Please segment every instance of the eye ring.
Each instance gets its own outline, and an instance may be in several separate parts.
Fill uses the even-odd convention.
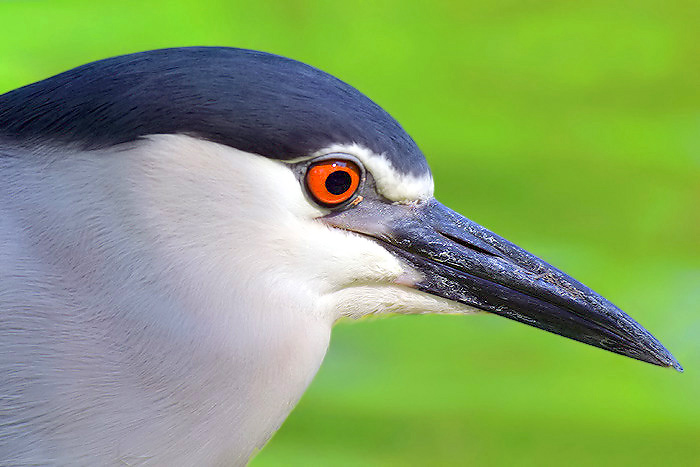
[[[326,206],[336,206],[350,199],[355,193],[359,185],[362,173],[358,165],[351,161],[346,159],[326,159],[313,164],[309,168],[306,174],[306,184],[308,190],[317,203]]]

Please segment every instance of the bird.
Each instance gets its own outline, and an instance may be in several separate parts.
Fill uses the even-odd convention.
[[[394,118],[364,94],[337,78],[304,63],[270,53],[227,47],[182,47],[139,52],[89,63],[0,95],[0,465],[243,465],[271,438],[298,401],[322,363],[334,324],[341,319],[390,314],[448,313],[452,314],[491,313],[628,357],[682,371],[681,365],[656,338],[611,302],[558,269],[435,200],[431,169],[417,144]]]

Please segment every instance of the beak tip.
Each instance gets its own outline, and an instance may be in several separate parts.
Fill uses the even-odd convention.
[[[656,348],[655,356],[660,365],[674,369],[680,373],[684,373],[684,368],[680,363],[667,348],[662,345],[659,341],[654,338],[654,339],[658,345]]]
[[[671,353],[671,352],[652,336],[651,337],[656,345],[654,349],[647,355],[652,357],[652,359],[647,361],[663,367],[672,368],[681,373],[684,373],[684,368],[680,363]]]
[[[674,369],[680,373],[684,373],[684,368],[680,363],[667,349],[663,348],[664,351],[662,355],[657,354],[657,365],[665,367]]]
[[[684,368],[683,367],[675,358],[670,366],[680,373],[682,373],[684,372]]]

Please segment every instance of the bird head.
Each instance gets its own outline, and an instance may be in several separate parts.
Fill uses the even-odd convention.
[[[0,97],[0,127],[4,141],[20,141],[23,147],[63,147],[83,162],[79,171],[67,170],[58,186],[72,180],[77,188],[86,166],[102,181],[81,194],[75,204],[99,209],[114,225],[94,227],[96,239],[107,230],[114,237],[125,221],[145,251],[163,249],[159,256],[172,258],[170,265],[195,290],[205,281],[248,301],[263,301],[266,309],[292,308],[331,323],[342,317],[389,313],[451,313],[488,312],[646,362],[682,369],[672,355],[646,330],[608,300],[542,260],[438,202],[433,195],[433,179],[426,159],[414,141],[390,115],[354,88],[314,68],[273,54],[226,48],[186,48],[145,52],[88,64]],[[202,293],[202,302],[225,302],[230,295]]]

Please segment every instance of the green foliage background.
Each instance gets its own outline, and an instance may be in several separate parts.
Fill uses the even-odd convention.
[[[273,52],[310,63],[354,85],[392,113],[416,139],[433,167],[439,200],[555,264],[617,303],[660,338],[687,368],[683,375],[608,353],[493,316],[412,316],[337,325],[323,368],[296,409],[251,465],[700,465],[700,32],[700,4],[696,1],[517,1],[513,0],[445,2],[217,1],[0,1],[0,91],[5,91],[95,59],[153,48],[189,45],[229,45]]]

